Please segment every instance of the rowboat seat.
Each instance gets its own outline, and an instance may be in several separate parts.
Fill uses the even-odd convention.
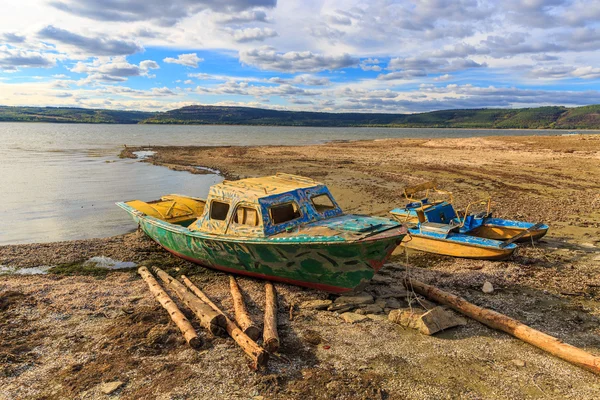
[[[457,225],[444,224],[440,223],[428,222],[422,222],[420,226],[421,231],[427,232],[431,232],[441,234],[447,234],[453,231],[457,231],[460,227]]]

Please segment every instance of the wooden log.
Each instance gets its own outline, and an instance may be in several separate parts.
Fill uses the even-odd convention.
[[[477,306],[459,297],[413,279],[405,280],[406,287],[439,303],[444,304],[459,312],[472,318],[492,328],[503,331],[562,359],[600,375],[600,356],[595,356],[581,349],[565,343],[556,338],[534,329],[514,319],[494,311]]]
[[[224,316],[214,310],[200,299],[187,290],[187,287],[161,269],[155,267],[154,269],[159,278],[172,289],[174,290],[177,295],[194,313],[198,318],[200,320],[201,326],[208,330],[214,335],[224,335],[226,330],[226,322]]]
[[[146,283],[148,284],[150,291],[168,313],[173,321],[182,333],[186,341],[192,348],[197,349],[201,347],[204,341],[199,337],[189,321],[179,309],[177,306],[162,288],[158,282],[146,267],[139,267],[138,272]]]
[[[232,321],[196,286],[183,274],[181,278],[188,288],[197,296],[216,311],[224,316],[226,321],[226,328],[228,333],[234,340],[253,361],[255,370],[259,366],[267,365],[266,364],[270,355],[265,350],[258,345],[250,338]]]
[[[235,317],[236,322],[245,334],[253,340],[256,341],[260,335],[260,330],[252,321],[245,305],[242,294],[234,277],[230,275],[230,289],[234,305]]]
[[[266,296],[264,318],[263,341],[264,348],[269,352],[272,353],[276,352],[279,348],[280,343],[277,328],[277,301],[276,292],[274,286],[270,281],[265,284]]]

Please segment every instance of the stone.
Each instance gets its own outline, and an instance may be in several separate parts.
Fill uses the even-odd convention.
[[[347,312],[340,315],[340,316],[345,322],[350,323],[352,324],[361,322],[369,318],[366,316],[351,312]]]
[[[355,311],[356,313],[364,315],[371,314],[378,314],[383,313],[383,308],[376,304],[370,304],[372,305],[367,305],[362,307]]]
[[[373,304],[374,300],[373,296],[367,293],[361,293],[354,295],[344,295],[337,298],[334,302],[336,304],[353,304],[358,305],[369,304]]]
[[[372,320],[377,321],[387,321],[388,319],[386,315],[376,314],[366,314],[366,317]]]
[[[406,269],[405,268],[403,265],[395,263],[385,263],[383,267],[387,269],[402,270]]]
[[[452,327],[466,324],[466,320],[439,306],[425,312],[418,310],[402,309],[394,310],[388,315],[388,319],[393,322],[409,328],[416,329],[421,333],[427,335],[431,335],[438,332]]]
[[[377,274],[371,279],[370,283],[375,284],[391,284],[393,280],[391,276]]]
[[[330,300],[309,300],[311,301],[306,301],[302,302],[299,306],[300,309],[309,310],[324,310],[328,308],[333,302]]]
[[[488,294],[492,293],[494,292],[494,288],[491,282],[487,281],[483,284],[482,288],[482,292]]]
[[[328,307],[328,311],[334,311],[340,313],[342,313],[354,310],[358,306],[354,304],[334,304]]]
[[[511,360],[514,365],[518,367],[524,367],[526,365],[525,361],[524,361],[520,359],[514,359],[512,360]]]
[[[404,307],[404,304],[397,299],[392,297],[385,300],[385,307],[383,308],[389,308],[396,309]]]
[[[100,389],[102,393],[109,395],[117,390],[122,386],[123,386],[124,382],[120,381],[113,381],[111,382],[107,382],[100,385]]]
[[[386,307],[386,303],[387,303],[386,299],[377,298],[379,299],[375,300],[375,304],[382,308],[382,309]]]

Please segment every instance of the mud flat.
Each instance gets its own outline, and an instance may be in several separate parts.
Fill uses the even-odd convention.
[[[113,238],[0,247],[0,265],[13,269],[53,265],[46,275],[0,275],[0,398],[106,398],[101,383],[122,381],[112,398],[230,398],[235,399],[340,398],[438,399],[443,398],[565,398],[592,399],[600,397],[600,377],[552,357],[509,336],[475,322],[429,337],[377,318],[354,324],[345,323],[335,312],[301,309],[302,301],[329,298],[325,293],[278,284],[280,357],[272,357],[268,370],[257,373],[248,368],[244,355],[229,338],[214,338],[202,331],[206,344],[200,352],[190,349],[133,269],[111,270],[83,263],[92,257],[103,256],[140,265],[158,265],[173,275],[185,273],[230,315],[233,311],[228,276],[174,258],[138,232]],[[435,178],[441,187],[454,192],[458,209],[472,199],[492,195],[496,216],[545,222],[552,228],[542,242],[520,248],[515,256],[505,262],[473,261],[397,251],[382,273],[383,278],[366,289],[378,300],[407,274],[520,320],[529,325],[596,354],[600,354],[600,135],[443,139],[391,139],[302,146],[220,147],[154,147],[155,155],[144,161],[181,169],[202,165],[222,171],[229,179],[283,172],[305,175],[327,183],[345,211],[382,215],[401,203],[401,188]],[[247,296],[249,310],[257,324],[263,321],[264,283],[240,277],[239,283]],[[486,280],[493,284],[495,291],[486,295],[480,290]],[[396,298],[400,306],[406,306],[405,298]]]

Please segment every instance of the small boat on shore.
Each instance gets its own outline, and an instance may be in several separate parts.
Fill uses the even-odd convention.
[[[403,246],[414,249],[433,253],[458,257],[497,260],[509,257],[516,248],[515,242],[536,240],[544,236],[548,229],[547,225],[493,218],[490,210],[491,202],[489,198],[470,203],[461,217],[454,209],[452,193],[437,189],[432,181],[423,184],[405,189],[404,194],[409,202],[404,208],[397,208],[389,212],[397,221],[410,224],[409,230],[412,240],[405,239]],[[486,205],[486,210],[479,213],[468,213],[476,205]],[[432,194],[447,196],[445,200],[429,200]],[[415,200],[415,194],[426,191],[425,197],[419,200]]]
[[[273,176],[227,181],[212,186],[207,199],[176,195],[163,196],[160,200],[145,202],[138,200],[116,203],[127,212],[144,232],[168,251],[186,260],[219,270],[338,293],[357,290],[368,282],[381,267],[406,234],[406,228],[399,223],[386,218],[344,214],[325,185],[308,178],[287,174],[278,174]]]

